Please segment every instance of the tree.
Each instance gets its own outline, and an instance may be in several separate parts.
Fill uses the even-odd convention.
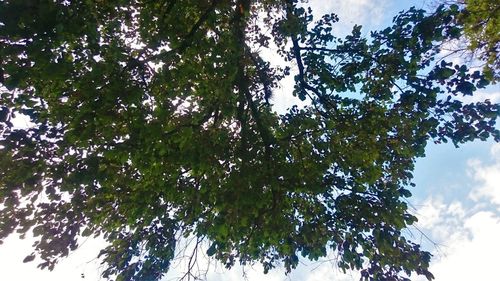
[[[500,41],[500,2],[492,0],[450,0],[448,1],[439,1],[458,9],[460,6],[460,15],[456,17],[458,24],[464,26],[463,33],[466,40],[465,46],[468,51],[475,53],[471,58],[479,59],[484,63],[483,67],[486,76],[490,79],[496,81],[500,80],[500,73],[497,72],[500,67],[500,59],[499,55]]]
[[[26,261],[41,257],[40,267],[52,269],[59,260],[78,247],[78,240],[86,236],[103,236],[111,244],[100,253],[106,268],[102,276],[125,280],[158,280],[169,268],[179,237],[192,236],[210,243],[207,254],[230,267],[237,263],[261,262],[266,272],[281,262],[289,272],[298,264],[299,256],[317,260],[331,250],[338,252],[340,269],[360,269],[365,280],[403,280],[412,273],[434,278],[428,270],[431,255],[401,233],[417,220],[409,212],[405,198],[409,196],[415,158],[423,156],[428,141],[461,143],[492,137],[498,142],[500,135],[494,126],[500,106],[489,101],[465,104],[459,99],[490,83],[480,71],[470,72],[467,67],[440,60],[435,64],[441,42],[459,37],[463,27],[457,20],[459,9],[441,7],[431,14],[413,8],[395,17],[393,26],[371,34],[370,38],[362,38],[359,25],[345,38],[335,38],[331,32],[337,18],[333,13],[314,20],[310,9],[294,0],[62,1],[0,1],[0,63],[2,88],[0,118],[0,237],[32,231],[38,239]],[[273,111],[270,104],[276,83],[289,74],[295,77],[294,95],[308,103],[303,107],[294,106],[282,115]],[[275,45],[294,69],[275,67],[257,50]],[[25,129],[14,125],[12,120],[18,115],[29,116],[32,125]],[[259,21],[273,28],[266,34]]]

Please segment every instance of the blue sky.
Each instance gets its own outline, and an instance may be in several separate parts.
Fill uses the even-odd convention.
[[[418,160],[414,174],[417,187],[412,189],[413,197],[408,200],[416,208],[412,211],[419,217],[418,228],[410,229],[408,235],[414,235],[415,241],[421,241],[426,248],[434,254],[431,270],[438,281],[483,280],[492,280],[493,276],[497,276],[496,269],[498,262],[495,253],[500,252],[500,244],[497,239],[500,235],[500,145],[491,141],[485,142],[466,143],[457,149],[451,144],[429,145],[426,151],[427,156]],[[30,239],[22,241],[11,236],[0,248],[0,261],[3,280],[49,280],[54,281],[65,280],[98,280],[99,264],[94,259],[103,241],[90,239],[84,243],[80,250],[72,254],[57,267],[54,272],[38,271],[33,263],[23,265],[22,260],[30,251]],[[337,26],[339,34],[348,33],[353,23],[362,23],[366,32],[371,28],[383,27],[389,24],[393,16],[399,11],[414,5],[418,7],[429,7],[433,5],[433,1],[361,0],[328,1],[314,0],[311,4],[318,14],[335,11],[339,14],[341,21]],[[356,272],[342,275],[330,261],[319,263],[309,263],[302,265],[288,277],[284,277],[283,271],[279,269],[264,277],[259,266],[245,269],[249,280],[348,280],[358,280]],[[209,267],[208,280],[242,280],[243,268],[236,268],[230,271],[223,270],[220,266],[213,264]],[[479,99],[489,98],[496,103],[500,102],[500,87],[496,85],[478,93]],[[283,107],[295,101],[289,96],[289,90],[286,86],[276,92],[274,103],[282,102]],[[424,237],[419,231],[423,232],[431,241]],[[85,274],[86,279],[81,279],[81,273]],[[411,280],[424,280],[417,277]],[[170,277],[176,276],[174,271]]]

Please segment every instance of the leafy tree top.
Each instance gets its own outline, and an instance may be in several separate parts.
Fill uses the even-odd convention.
[[[358,25],[345,39],[332,36],[337,18],[333,13],[314,20],[311,10],[294,0],[48,1],[0,1],[0,79],[3,86],[0,97],[0,237],[32,231],[37,239],[33,252],[25,261],[42,258],[41,267],[52,269],[58,260],[77,248],[82,236],[103,236],[111,245],[100,252],[106,268],[102,276],[126,280],[157,280],[168,270],[180,236],[193,236],[211,243],[206,253],[231,268],[235,264],[262,263],[266,272],[281,263],[289,271],[298,265],[299,255],[313,260],[325,256],[330,249],[338,252],[340,269],[360,269],[364,280],[405,280],[412,273],[434,278],[428,270],[431,255],[403,236],[401,231],[416,221],[406,205],[415,159],[422,156],[428,141],[461,143],[492,137],[498,142],[500,134],[494,127],[500,105],[485,101],[465,105],[459,100],[490,83],[479,71],[471,72],[464,66],[436,60],[441,42],[462,36],[461,13],[456,7],[438,9],[431,14],[413,8],[396,16],[392,26],[364,38]],[[308,104],[303,107],[294,106],[282,115],[273,111],[270,102],[278,81],[289,74],[295,77],[294,95]],[[268,47],[273,43],[292,68],[273,67],[257,50]],[[28,128],[15,127],[11,120],[18,114],[28,115],[33,125]],[[271,33],[263,31],[263,24],[271,28]]]
[[[499,55],[500,49],[500,2],[493,0],[441,0],[440,2],[446,5],[460,7],[460,12],[457,18],[457,23],[463,26],[463,36],[459,42],[453,42],[451,49],[452,52],[459,52],[473,60],[477,58],[481,62],[485,76],[497,83],[500,78],[500,59]]]

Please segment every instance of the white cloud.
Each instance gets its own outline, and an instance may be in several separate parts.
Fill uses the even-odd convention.
[[[484,101],[488,99],[489,99],[491,103],[499,103],[500,101],[500,91],[495,92],[491,92],[480,91],[476,92],[471,96],[468,96],[462,97],[459,99],[465,103],[485,102]]]
[[[455,281],[484,280],[492,280],[491,278],[497,274],[495,272],[498,265],[497,257],[500,250],[500,243],[497,243],[500,236],[500,217],[491,212],[478,212],[463,220],[462,227],[443,225],[434,227],[446,229],[449,234],[448,238],[442,242],[443,246],[439,247],[440,251],[436,253],[430,269],[435,276],[437,281],[444,281],[451,280]],[[420,278],[416,280],[424,280]]]
[[[440,199],[435,199],[431,197],[423,203],[422,207],[418,210],[417,215],[419,219],[419,227],[428,228],[439,223],[442,217],[442,213],[446,206]]]
[[[445,202],[443,197],[427,198],[417,213],[420,219],[418,225],[432,240],[437,245],[432,248],[434,256],[430,270],[435,276],[437,281],[491,280],[496,275],[496,269],[498,265],[498,254],[500,250],[500,244],[497,239],[500,235],[500,212],[495,211],[495,206],[500,206],[500,144],[493,144],[490,151],[493,161],[488,163],[483,160],[474,159],[467,161],[470,169],[469,175],[476,185],[462,202],[455,201],[451,202]],[[416,277],[412,280],[426,280],[421,277]]]
[[[476,202],[482,199],[490,200],[493,203],[497,205],[499,212],[500,210],[500,143],[497,143],[492,146],[490,151],[493,159],[494,163],[490,165],[484,164],[481,160],[473,159],[468,161],[468,166],[472,169],[471,175],[474,179],[476,181],[480,183],[480,186],[474,190],[470,192],[469,197]]]
[[[458,229],[462,227],[466,211],[461,203],[456,201],[450,204],[445,204],[442,198],[436,199],[431,197],[426,200],[416,214],[419,219],[417,226],[418,228],[423,230],[424,234],[430,236],[433,242],[439,244],[443,241],[447,241],[452,237],[457,240],[462,234],[459,232],[449,230],[452,229]],[[423,242],[430,242],[423,239]]]
[[[385,0],[374,1],[370,0],[355,0],[333,1],[313,0],[315,1],[310,1],[310,5],[313,10],[316,19],[326,13],[335,12],[339,17],[340,21],[340,25],[351,26],[355,24],[370,25],[376,26],[381,24],[385,20],[387,19],[387,15],[386,11],[389,5],[389,1]],[[348,33],[351,30],[347,30]]]

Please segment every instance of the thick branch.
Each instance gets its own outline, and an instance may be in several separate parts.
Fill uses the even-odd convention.
[[[326,99],[323,94],[319,90],[312,86],[308,84],[306,80],[305,69],[302,59],[301,53],[301,49],[297,35],[293,34],[289,37],[291,37],[292,43],[292,49],[294,57],[296,61],[299,72],[297,78],[298,76],[299,85],[303,92],[312,99],[310,95],[306,92],[308,90],[314,93],[317,97],[323,106],[328,106],[328,109],[336,110],[336,106]],[[287,0],[287,4],[286,9],[288,17],[292,17],[294,13],[293,11],[294,7],[292,0]]]
[[[256,69],[258,77],[260,81],[260,82],[263,86],[264,94],[264,98],[267,104],[269,105],[269,99],[271,98],[272,94],[272,86],[269,78],[265,68],[264,67],[262,59],[260,56],[253,54],[248,46],[247,45],[245,49],[246,51],[246,55],[250,58]]]
[[[270,149],[272,142],[272,136],[268,129],[264,125],[257,107],[254,102],[251,94],[249,91],[249,87],[248,78],[245,73],[247,47],[245,41],[245,29],[246,27],[244,19],[246,11],[250,8],[250,0],[241,0],[237,2],[237,6],[235,11],[235,15],[232,22],[234,27],[233,31],[235,38],[238,52],[237,57],[238,68],[236,78],[236,82],[240,96],[240,103],[243,98],[248,103],[251,114],[256,123],[260,135],[264,143],[267,156],[270,156]]]

